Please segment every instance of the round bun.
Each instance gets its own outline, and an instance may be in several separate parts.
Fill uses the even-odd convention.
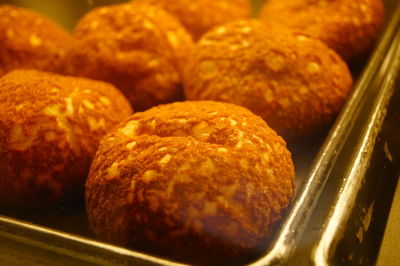
[[[94,9],[84,16],[77,25],[75,31],[76,41],[65,57],[65,73],[70,75],[87,77],[110,82],[122,91],[129,100],[135,110],[143,110],[158,104],[176,100],[182,98],[181,73],[183,64],[191,50],[193,44],[190,36],[179,22],[171,15],[162,9],[151,5],[123,4]]]
[[[200,38],[205,32],[216,26],[230,21],[249,18],[251,14],[251,4],[249,0],[198,0],[194,1],[188,0],[176,0],[172,1],[168,0],[137,0],[133,2],[143,2],[158,5],[178,18],[189,31],[196,40]]]
[[[347,61],[359,58],[371,48],[384,22],[384,6],[382,0],[340,0],[326,1],[318,0],[314,1],[306,0],[267,0],[263,8],[261,14],[261,18],[266,21],[277,21],[292,28],[306,33],[315,38],[319,38],[339,54]]]
[[[0,76],[14,69],[27,68],[36,69],[55,72],[59,71],[60,60],[71,42],[72,38],[68,33],[47,18],[32,11],[7,5],[0,5]]]
[[[25,207],[32,206],[39,207],[74,201],[78,198],[82,199],[84,184],[93,157],[101,137],[121,120],[132,113],[129,104],[122,94],[110,84],[78,78],[64,77],[58,75],[32,70],[13,70],[0,79],[0,206],[13,207]]]
[[[192,263],[237,263],[249,256],[265,250],[266,244],[272,235],[274,224],[279,222],[292,197],[294,189],[294,170],[290,154],[283,139],[276,134],[263,120],[246,109],[232,104],[208,101],[182,102],[158,106],[142,113],[137,113],[121,124],[103,139],[93,162],[86,185],[86,202],[89,224],[97,236],[103,240],[167,257]]]
[[[246,107],[267,121],[269,125],[281,135],[289,139],[310,135],[327,125],[333,119],[340,109],[350,91],[352,84],[352,78],[347,66],[337,54],[320,41],[303,34],[297,34],[278,24],[272,23],[267,25],[255,20],[234,22],[218,27],[204,35],[197,44],[186,67],[184,75],[184,91],[189,100],[212,100],[229,102]]]

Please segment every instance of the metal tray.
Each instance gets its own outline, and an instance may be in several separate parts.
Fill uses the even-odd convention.
[[[384,76],[392,62],[388,53],[400,24],[400,5],[396,0],[390,1],[385,1],[387,13],[387,25],[368,63],[353,68],[362,70],[352,94],[330,132],[321,132],[320,136],[313,139],[306,143],[299,144],[289,147],[292,151],[296,167],[297,185],[296,194],[292,205],[273,242],[266,250],[263,256],[250,264],[255,265],[261,265],[283,263],[290,259],[298,244],[310,218],[321,194],[324,202],[326,196],[323,189],[328,180],[338,172],[337,168],[349,168],[355,165],[353,161],[346,161],[344,155],[356,146],[351,144],[358,132],[366,132],[364,124],[370,121],[375,121],[375,117],[364,117],[372,101],[381,93],[390,96],[377,85],[384,81]],[[0,242],[0,265],[4,260],[7,264],[26,265],[35,262],[40,265],[100,265],[179,265],[174,262],[96,241],[87,226],[84,205],[73,207],[65,207],[40,211],[24,210],[0,210]],[[54,1],[48,1],[22,1],[28,6],[33,7],[34,2],[40,2],[39,10],[50,15],[56,20],[60,16],[47,7],[55,5]],[[77,17],[90,7],[89,3],[97,1],[80,1],[80,8],[76,9],[75,13],[67,13],[73,17]],[[335,186],[330,198],[335,198],[339,191],[339,186]],[[69,18],[64,20],[64,25],[70,28]],[[78,4],[79,1],[71,1],[70,5]],[[378,130],[382,124],[376,124]],[[254,1],[259,6],[260,1]],[[12,1],[0,1],[3,3]]]
[[[337,196],[314,249],[312,260],[315,265],[371,265],[376,263],[383,235],[400,172],[400,140],[397,134],[400,130],[400,108],[399,104],[400,98],[400,26],[396,30],[396,37],[393,41],[391,47],[379,73],[383,74],[384,78],[373,85],[376,90],[371,92],[373,101],[359,107],[366,118],[363,127],[354,131],[358,135],[358,139],[352,139],[353,152],[348,153],[349,163],[343,172],[340,192]]]

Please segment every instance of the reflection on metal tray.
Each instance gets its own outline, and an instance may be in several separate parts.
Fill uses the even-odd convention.
[[[323,228],[323,232],[314,250],[313,261],[316,265],[375,264],[387,219],[400,171],[400,142],[396,133],[400,131],[399,103],[400,95],[400,27],[396,28],[397,35],[392,43],[391,48],[385,61],[381,70],[384,75],[382,82],[374,84],[378,89],[373,103],[364,108],[363,113],[367,118],[362,129],[357,131],[358,139],[354,140],[354,149],[350,156],[349,165],[343,173],[343,183],[330,214]]]
[[[325,200],[326,194],[323,189],[328,180],[339,172],[338,168],[350,169],[354,164],[343,155],[351,154],[356,146],[352,143],[357,135],[367,133],[364,124],[376,121],[370,116],[364,116],[366,111],[377,95],[391,96],[384,90],[379,90],[388,67],[393,63],[386,55],[397,32],[400,22],[400,9],[394,13],[394,7],[398,5],[397,1],[385,1],[387,12],[388,24],[375,50],[371,59],[360,76],[354,91],[332,129],[325,139],[326,132],[322,132],[320,138],[313,139],[311,143],[297,145],[291,147],[296,165],[297,185],[296,195],[293,204],[272,245],[259,260],[255,261],[252,265],[258,265],[282,263],[288,260],[295,250],[299,241],[303,241],[302,234],[306,227],[320,196]],[[17,264],[23,263],[23,258],[19,258],[18,253],[22,252],[28,256],[27,261],[33,258],[46,264],[54,264],[56,260],[58,265],[86,265],[90,264],[131,265],[172,265],[176,263],[96,241],[88,228],[85,215],[84,206],[75,208],[63,208],[37,212],[24,212],[12,210],[0,210],[0,213],[8,216],[0,216],[0,265],[3,260]],[[64,8],[67,15],[63,17],[48,9],[55,1],[18,1],[23,5],[33,7],[39,2],[42,12],[53,15],[70,28],[73,20],[84,12],[90,7],[89,3],[97,1],[72,1]],[[339,188],[337,185],[331,192],[331,198],[335,198]],[[10,248],[2,250],[3,243],[7,243]],[[371,152],[375,146],[371,145]],[[361,145],[362,140],[356,145]],[[261,1],[255,1],[259,5]]]

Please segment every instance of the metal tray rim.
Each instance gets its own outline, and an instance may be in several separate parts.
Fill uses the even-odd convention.
[[[309,177],[299,194],[299,198],[294,200],[295,204],[278,234],[276,242],[272,249],[261,259],[251,264],[253,266],[277,264],[283,263],[288,260],[290,256],[294,251],[301,236],[306,226],[314,208],[325,185],[336,160],[353,126],[351,118],[358,116],[359,106],[362,102],[364,97],[372,82],[383,78],[378,71],[381,66],[385,63],[384,59],[388,57],[387,52],[391,46],[392,41],[396,36],[397,29],[400,24],[400,5],[398,2],[396,10],[392,15],[391,19],[380,41],[360,78],[355,86],[352,94],[343,108],[340,114],[328,135],[317,156],[310,171]]]
[[[358,106],[361,102],[369,86],[374,80],[382,77],[377,74],[378,70],[384,62],[391,43],[395,36],[396,30],[400,24],[400,3],[397,3],[397,8],[387,28],[359,80],[355,86],[354,90],[328,135],[317,156],[313,164],[306,181],[297,195],[293,205],[279,231],[276,235],[275,240],[271,249],[259,259],[250,265],[257,265],[276,264],[286,262],[293,252],[304,230],[326,182],[329,176],[331,170],[352,126],[351,122],[348,117],[354,117],[358,115]],[[128,261],[138,259],[145,262],[162,265],[184,265],[175,262],[109,244],[56,230],[6,217],[0,215],[0,229],[6,228],[11,229],[20,228],[22,231],[15,234],[23,239],[28,240],[32,234],[40,234],[47,237],[45,239],[62,239],[73,250],[73,243],[79,243],[84,247],[98,249],[98,252],[103,251],[110,255],[121,256],[118,260],[122,265]],[[80,253],[74,250],[74,254],[79,254],[81,258],[91,260],[92,256],[85,254],[85,250]],[[4,230],[0,230],[0,236],[11,238]],[[37,244],[50,246],[46,241],[41,241],[38,238]]]
[[[322,229],[322,233],[313,250],[311,260],[316,265],[329,265],[331,255],[330,251],[335,244],[335,240],[338,236],[341,227],[348,218],[350,210],[349,206],[354,203],[357,193],[361,186],[366,169],[372,153],[374,144],[377,140],[378,132],[382,125],[386,114],[389,101],[394,91],[394,87],[390,85],[394,81],[393,77],[399,76],[398,72],[400,68],[400,57],[395,55],[400,55],[400,25],[396,29],[397,35],[391,46],[391,48],[383,65],[392,67],[385,72],[384,78],[381,84],[381,88],[371,109],[371,112],[364,127],[363,133],[359,141],[355,146],[356,148],[350,163],[351,167],[348,168],[339,194],[333,207],[330,212],[325,225]],[[397,12],[397,16],[400,16],[400,8]]]

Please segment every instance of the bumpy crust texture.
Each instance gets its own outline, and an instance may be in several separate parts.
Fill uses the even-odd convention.
[[[136,0],[133,2],[139,2],[150,3],[158,5],[178,18],[189,31],[196,40],[200,38],[205,32],[218,25],[226,23],[230,21],[249,18],[251,14],[251,3],[247,0],[198,0],[194,1],[188,0],[176,0],[172,1],[168,0]]]
[[[247,256],[264,250],[266,243],[273,233],[272,226],[281,219],[283,210],[288,206],[294,190],[294,172],[292,160],[285,143],[263,120],[244,108],[226,103],[201,101],[175,103],[156,107],[142,113],[136,113],[104,138],[92,164],[86,186],[86,200],[89,223],[97,236],[103,240],[168,257],[194,263],[238,263]]]
[[[234,22],[218,27],[204,35],[195,48],[184,72],[184,92],[188,99],[195,100],[214,100],[234,103],[246,107],[266,120],[270,126],[280,134],[290,139],[309,135],[327,125],[333,119],[340,109],[352,87],[352,78],[347,66],[336,53],[320,41],[303,34],[297,34],[278,24],[271,23],[267,25],[255,20]]]
[[[59,71],[60,60],[71,42],[72,38],[68,33],[47,18],[32,11],[7,5],[0,5],[0,76],[14,69],[27,68],[36,69],[55,72]]]
[[[191,51],[192,45],[191,38],[184,28],[176,19],[161,8],[149,5],[123,4],[94,9],[82,18],[76,27],[75,31],[76,41],[74,45],[67,53],[65,58],[66,74],[86,77],[111,82],[126,95],[135,110],[143,110],[158,104],[173,101],[182,97],[181,80],[181,72],[185,59]]]
[[[58,75],[32,70],[14,70],[3,76],[0,80],[0,206],[24,207],[33,206],[38,207],[73,201],[76,196],[82,198],[78,193],[83,193],[84,183],[88,173],[91,161],[94,155],[101,137],[105,135],[113,126],[132,113],[129,104],[122,94],[110,84],[78,78],[64,77]]]
[[[347,61],[357,59],[371,48],[384,22],[384,6],[382,0],[333,0],[329,1],[321,0],[268,0],[263,7],[261,14],[262,19],[266,21],[274,20],[295,29],[306,33],[315,38],[319,38],[338,53]]]

